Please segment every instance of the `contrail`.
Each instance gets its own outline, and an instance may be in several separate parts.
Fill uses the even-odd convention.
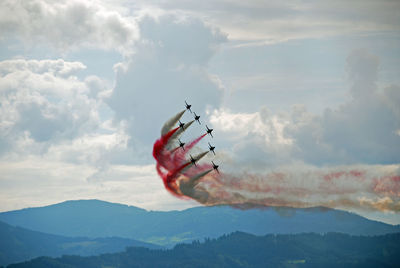
[[[161,130],[161,136],[163,136],[167,134],[176,124],[183,115],[185,111],[184,109],[183,111],[182,111],[178,113],[173,117],[168,120],[163,126]]]
[[[387,211],[396,212],[400,211],[400,178],[398,166],[377,166],[361,167],[356,169],[343,167],[339,168],[332,168],[301,170],[296,169],[271,172],[263,174],[251,173],[232,174],[221,172],[213,172],[212,164],[204,164],[198,163],[194,166],[189,157],[189,152],[199,141],[205,137],[206,133],[200,136],[186,145],[185,150],[169,149],[169,145],[179,133],[179,127],[172,128],[183,114],[182,111],[168,121],[162,129],[166,132],[154,143],[153,155],[157,162],[156,169],[162,179],[167,190],[177,197],[185,199],[192,199],[204,205],[219,205],[223,204],[243,208],[247,208],[263,206],[283,206],[300,208],[320,206],[332,208],[353,209],[369,211]],[[193,157],[198,160],[206,154],[205,152]]]
[[[180,128],[172,135],[170,140],[169,143],[175,142],[183,133],[185,131],[193,124],[194,120],[188,122],[183,126],[183,130],[182,128]]]

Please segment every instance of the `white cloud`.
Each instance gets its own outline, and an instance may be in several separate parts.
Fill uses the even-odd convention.
[[[41,155],[55,160],[78,164],[86,164],[96,168],[115,163],[132,163],[133,157],[127,147],[130,138],[126,133],[126,124],[122,121],[118,123],[111,123],[112,113],[102,99],[111,88],[107,87],[110,83],[95,76],[90,76],[80,79],[73,74],[84,69],[84,64],[77,62],[68,62],[61,60],[21,60],[0,61],[0,73],[2,77],[0,84],[1,103],[0,126],[0,148],[4,159],[20,160],[31,155]]]
[[[90,76],[79,79],[76,75],[86,67],[81,62],[67,62],[63,60],[19,60],[0,61],[0,103],[0,131],[2,156],[0,163],[0,182],[1,210],[7,210],[49,204],[71,199],[81,199],[94,198],[135,205],[146,208],[170,209],[182,206],[180,202],[167,194],[155,172],[154,166],[132,166],[132,150],[126,146],[130,137],[126,134],[124,121],[111,123],[111,115],[102,117],[99,110],[108,108],[101,100],[108,88],[103,85],[107,82],[95,76]],[[160,206],[158,200],[162,195],[164,204]],[[193,203],[185,203],[183,206],[193,206]]]
[[[123,152],[126,148],[127,142],[129,138],[121,129],[120,131],[109,134],[101,134],[97,133],[91,134],[85,134],[69,141],[60,142],[49,147],[47,154],[58,160],[76,164],[85,163],[97,167],[107,166],[110,162],[114,161],[113,156],[117,157],[116,155]]]
[[[31,71],[35,73],[41,74],[46,73],[50,73],[55,75],[64,77],[72,75],[86,68],[86,66],[79,62],[66,62],[62,59],[56,60],[43,60],[39,61],[37,60],[33,60],[27,61],[23,59],[17,59],[15,60],[8,60],[0,62],[0,75],[4,76],[8,75],[17,71]]]
[[[223,110],[215,110],[211,117],[211,123],[215,124],[221,127],[220,130],[224,132],[228,132],[234,133],[234,139],[240,140],[249,135],[255,135],[264,136],[265,144],[290,145],[293,141],[283,136],[283,129],[289,122],[278,115],[269,116],[269,110],[265,107],[259,112],[249,114],[241,113],[233,113]]]
[[[66,62],[62,60],[21,60],[9,60],[0,62],[0,73],[2,78],[0,83],[1,105],[0,121],[1,137],[4,143],[24,154],[32,150],[39,149],[38,153],[58,140],[70,139],[94,130],[98,127],[100,121],[97,109],[99,101],[88,96],[90,90],[90,86],[73,75],[86,67],[80,62]],[[25,146],[17,148],[20,141]],[[24,143],[24,140],[33,142]]]
[[[97,1],[55,1],[47,0],[17,1],[7,0],[0,3],[0,30],[2,33],[2,38],[14,38],[21,39],[27,44],[31,46],[37,46],[43,42],[49,43],[56,48],[62,50],[69,50],[81,46],[85,46],[106,49],[119,49],[121,52],[127,49],[138,36],[137,26],[132,18],[122,16],[120,12],[114,10]]]

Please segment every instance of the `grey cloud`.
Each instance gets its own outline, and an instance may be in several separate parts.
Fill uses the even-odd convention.
[[[90,90],[89,97],[93,98],[102,97],[97,95],[99,95],[99,93],[103,93],[107,91],[112,87],[108,81],[102,79],[96,76],[92,76],[94,75],[86,77],[84,81]]]
[[[38,74],[50,73],[58,76],[67,77],[73,75],[82,70],[86,68],[86,66],[80,62],[67,62],[61,59],[55,60],[30,60],[28,61],[24,59],[16,59],[14,60],[7,60],[0,62],[0,75],[5,76],[11,73],[18,71],[31,71]]]
[[[375,93],[377,89],[376,84],[378,76],[378,72],[379,60],[377,56],[370,54],[364,50],[355,50],[348,56],[347,61],[347,66],[350,80],[353,84],[350,90],[353,98],[357,99],[365,97],[369,97]]]
[[[49,107],[44,107],[38,103],[32,102],[34,103],[26,103],[17,105],[16,110],[20,117],[14,127],[20,131],[27,130],[35,141],[41,142],[48,141],[58,133],[64,132],[69,123],[73,119],[67,114],[60,114],[54,107],[48,111],[52,114],[44,114],[43,108],[45,109]]]
[[[389,86],[382,90],[378,88],[377,83],[379,64],[378,58],[364,50],[358,50],[351,53],[347,60],[347,69],[351,86],[349,90],[349,99],[334,109],[328,108],[320,115],[310,113],[304,105],[293,105],[291,112],[283,112],[279,114],[271,114],[264,109],[252,114],[238,114],[221,111],[215,111],[212,116],[212,122],[220,132],[223,132],[225,141],[218,141],[226,147],[227,140],[235,145],[227,150],[235,154],[235,162],[253,165],[252,169],[302,163],[319,166],[324,165],[381,164],[398,164],[400,160],[400,111],[399,107],[400,99],[400,87],[396,85]]]
[[[21,39],[33,46],[37,41],[50,43],[58,49],[67,50],[78,46],[85,45],[91,47],[97,47],[105,49],[123,49],[133,41],[138,35],[134,20],[123,17],[117,12],[111,11],[103,6],[96,2],[78,1],[48,1],[44,0],[22,1],[17,1],[7,0],[0,3],[0,30],[2,33],[2,40],[6,37]]]
[[[316,1],[299,1],[295,0],[289,1],[239,1],[235,0],[221,1],[189,1],[173,0],[171,1],[143,1],[141,6],[155,6],[173,12],[181,12],[199,17],[228,33],[231,39],[261,42],[278,42],[301,38],[325,37],[327,36],[342,35],[346,33],[372,33],[384,30],[398,32],[400,22],[397,12],[400,6],[398,1],[385,0],[381,1]]]
[[[291,4],[287,1],[284,2],[280,1],[238,1],[234,0],[226,1],[197,1],[191,2],[179,0],[173,1],[164,1],[159,5],[167,9],[179,9],[188,10],[193,12],[200,11],[222,16],[226,15],[227,12],[236,18],[240,17],[244,18],[251,14],[253,18],[277,18],[288,17],[295,14],[297,9],[295,5]]]
[[[208,27],[198,20],[190,19],[180,20],[173,16],[163,16],[156,19],[145,17],[139,22],[142,39],[136,48],[136,52],[129,62],[117,69],[116,85],[108,101],[111,108],[115,111],[116,119],[125,120],[129,126],[129,132],[135,140],[149,144],[159,136],[160,127],[165,120],[178,111],[184,109],[184,99],[193,104],[193,110],[203,115],[206,106],[218,107],[222,94],[220,86],[215,78],[207,72],[207,62],[214,53],[220,43],[225,41],[226,37],[218,31]]]
[[[143,18],[140,23],[141,38],[147,41],[143,46],[153,46],[153,50],[154,56],[158,58],[161,64],[168,65],[172,68],[177,68],[180,64],[195,65],[205,65],[213,55],[221,43],[226,41],[226,36],[217,29],[208,27],[201,21],[197,19],[181,18],[166,15],[157,19],[152,18],[148,16]]]
[[[387,87],[386,87],[383,94],[384,100],[387,104],[389,109],[392,111],[393,111],[397,118],[400,118],[400,93],[399,95],[400,90],[400,86],[396,85],[392,85]]]
[[[387,100],[399,100],[400,94],[398,87],[394,86],[382,91],[378,90],[376,83],[378,64],[378,58],[364,51],[354,51],[348,58],[348,68],[351,80],[353,84],[350,90],[352,99],[335,109],[326,109],[322,117],[309,115],[308,119],[289,124],[286,130],[288,135],[295,139],[299,150],[294,154],[312,163],[320,164],[327,162],[352,164],[357,163],[398,163],[400,159],[400,154],[397,148],[400,148],[400,137],[397,132],[400,127],[400,118],[398,112],[392,102]]]

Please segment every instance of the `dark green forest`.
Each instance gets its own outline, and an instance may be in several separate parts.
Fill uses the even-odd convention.
[[[137,267],[400,267],[400,233],[377,236],[354,236],[346,234],[337,233],[317,234],[313,233],[257,236],[241,232],[236,232],[229,235],[225,235],[217,239],[207,239],[203,242],[195,241],[190,244],[180,244],[169,250],[150,249],[133,247],[127,248],[125,252],[90,257],[70,256],[63,256],[59,258],[41,257],[24,263],[9,265],[8,268],[14,268],[37,267],[44,268],[48,267],[61,268],[83,267],[87,268],[102,267],[128,268]]]

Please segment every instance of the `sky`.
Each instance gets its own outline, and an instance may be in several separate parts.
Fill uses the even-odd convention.
[[[192,104],[192,109],[200,115],[203,122],[214,128],[215,137],[212,141],[218,153],[216,159],[223,171],[265,172],[283,169],[300,170],[323,170],[360,168],[374,171],[383,170],[400,175],[400,19],[400,2],[387,0],[321,1],[240,1],[236,0],[202,1],[138,1],[116,0],[104,1],[2,0],[0,7],[0,211],[47,205],[73,199],[99,199],[136,206],[151,210],[182,209],[198,205],[195,201],[177,199],[166,191],[155,169],[152,147],[164,122],[183,109],[185,100]],[[369,218],[400,225],[400,212],[362,212],[354,211]],[[188,139],[204,131],[203,125],[194,125],[190,132],[181,138]],[[185,113],[182,120],[191,121],[191,114]],[[208,138],[201,146],[207,147]]]

